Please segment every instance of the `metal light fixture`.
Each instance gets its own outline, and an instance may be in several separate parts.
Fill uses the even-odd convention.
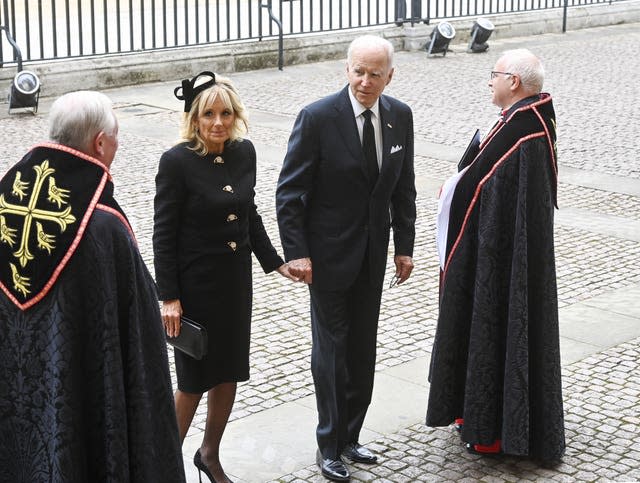
[[[486,43],[495,28],[492,22],[484,18],[478,18],[474,23],[471,29],[469,45],[467,51],[475,53],[485,52],[490,46]]]
[[[40,82],[38,77],[34,72],[26,70],[21,70],[14,77],[9,95],[9,111],[12,109],[31,109],[33,113],[37,112],[40,89]]]
[[[437,53],[441,53],[445,56],[450,42],[455,36],[455,29],[449,22],[443,21],[438,24],[430,34],[430,42],[425,45],[426,50],[429,55]]]
[[[22,55],[20,49],[7,26],[0,25],[0,32],[4,31],[7,39],[13,50],[17,66],[18,71],[14,78],[8,95],[9,107],[8,111],[11,112],[11,109],[31,109],[34,114],[37,112],[40,89],[40,82],[38,77],[34,72],[22,69]],[[4,17],[7,17],[6,1],[4,7]],[[0,67],[2,67],[2,60],[0,57]]]

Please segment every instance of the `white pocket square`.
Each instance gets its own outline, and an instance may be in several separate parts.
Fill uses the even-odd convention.
[[[390,154],[393,154],[403,149],[403,147],[399,145],[396,145],[391,147]]]

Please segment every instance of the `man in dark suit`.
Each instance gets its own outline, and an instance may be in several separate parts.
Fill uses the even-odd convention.
[[[393,46],[386,40],[373,35],[356,38],[349,47],[346,70],[349,85],[340,91],[305,107],[297,117],[289,142],[276,193],[277,214],[283,248],[291,273],[303,282],[309,284],[313,343],[311,364],[315,387],[319,420],[316,433],[318,445],[317,461],[324,477],[338,481],[348,480],[350,476],[341,456],[353,462],[376,463],[376,456],[357,442],[372,394],[375,365],[377,327],[391,226],[394,233],[396,271],[392,283],[403,283],[411,274],[416,215],[413,158],[413,122],[411,109],[405,103],[381,94],[393,76]]]

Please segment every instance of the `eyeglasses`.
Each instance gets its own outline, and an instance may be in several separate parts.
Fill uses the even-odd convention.
[[[511,76],[515,75],[513,73],[496,71],[491,71],[490,74],[491,81],[492,80],[496,77],[501,74],[507,76]]]

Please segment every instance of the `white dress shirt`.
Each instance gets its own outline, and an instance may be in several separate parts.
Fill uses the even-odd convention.
[[[378,165],[379,169],[381,168],[382,154],[382,138],[380,117],[379,110],[379,98],[369,110],[372,112],[371,120],[373,125],[375,138],[376,150]],[[353,109],[360,138],[362,144],[363,129],[364,123],[364,116],[361,114],[368,109],[358,102],[349,87],[348,91]]]

